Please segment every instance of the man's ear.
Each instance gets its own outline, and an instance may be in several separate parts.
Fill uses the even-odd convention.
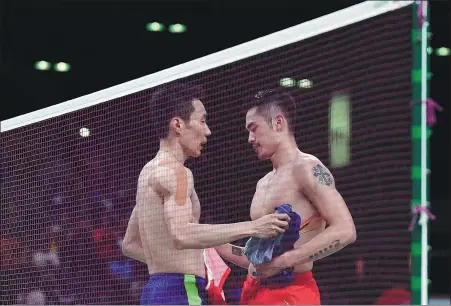
[[[180,134],[183,127],[183,120],[179,117],[175,117],[171,120],[170,125],[171,129],[178,134]]]
[[[280,114],[279,114],[275,116],[273,122],[275,126],[275,130],[279,132],[282,130],[285,124],[285,120],[283,116]]]

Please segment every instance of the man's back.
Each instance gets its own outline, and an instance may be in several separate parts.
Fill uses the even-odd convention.
[[[141,172],[138,181],[136,202],[139,208],[139,230],[142,241],[142,245],[150,274],[159,273],[170,273],[193,274],[201,277],[205,277],[205,272],[202,249],[176,249],[173,242],[169,231],[164,212],[164,197],[163,192],[158,180],[159,177],[169,177],[171,171],[188,177],[188,186],[184,187],[187,194],[187,199],[192,202],[192,223],[198,223],[200,215],[200,205],[194,189],[193,179],[190,171],[182,165],[173,161],[157,155],[154,159],[145,166]]]

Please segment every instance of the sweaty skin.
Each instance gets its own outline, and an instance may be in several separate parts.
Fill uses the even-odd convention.
[[[164,206],[165,197],[168,193],[167,188],[168,181],[175,176],[175,203],[179,206],[192,205],[192,214],[190,217],[190,222],[195,223],[199,223],[200,213],[200,203],[194,188],[192,174],[187,168],[178,163],[157,155],[157,157],[146,165],[143,169],[138,179],[137,206],[140,211],[139,220],[139,231],[142,242],[147,265],[150,273],[172,273],[193,274],[201,277],[205,277],[205,269],[202,255],[203,249],[176,249],[172,241],[171,237],[165,217]],[[173,173],[172,177],[165,175],[168,171]],[[190,199],[191,203],[187,203],[186,198]]]
[[[290,220],[287,214],[269,214],[257,220],[227,224],[199,224],[200,212],[200,204],[195,190],[191,171],[183,165],[187,158],[199,156],[207,138],[211,133],[205,120],[206,112],[201,100],[192,100],[194,110],[190,117],[189,124],[179,118],[173,118],[170,123],[170,131],[168,137],[160,141],[160,149],[154,159],[144,166],[138,179],[136,203],[129,221],[122,245],[123,254],[148,265],[149,274],[162,273],[169,273],[190,274],[205,278],[205,270],[203,258],[203,249],[220,246],[229,242],[253,236],[261,238],[267,238],[274,237],[278,234],[284,232]]]
[[[295,273],[310,271],[313,266],[313,262],[328,256],[338,251],[347,245],[354,242],[356,238],[355,226],[348,208],[343,198],[336,189],[333,177],[329,170],[316,157],[302,152],[298,149],[295,137],[289,129],[283,113],[278,107],[271,106],[271,122],[261,114],[256,106],[247,112],[245,126],[249,133],[248,140],[260,160],[272,160],[273,170],[258,181],[251,207],[251,219],[255,219],[274,212],[275,207],[286,203],[291,205],[293,210],[301,216],[301,236],[295,244],[294,249],[274,258],[269,262],[253,267],[244,255],[242,247],[235,246],[228,244],[215,248],[223,258],[242,267],[248,268],[251,278],[256,270],[259,278],[268,278],[287,268],[293,268]]]
[[[299,239],[295,244],[294,248],[299,248],[318,234],[324,231],[326,223],[323,219],[319,217],[319,213],[315,207],[299,188],[295,175],[294,166],[297,163],[304,163],[317,159],[312,156],[304,153],[299,153],[296,160],[289,164],[267,174],[257,183],[256,191],[253,198],[250,211],[251,219],[255,219],[267,214],[274,212],[275,207],[285,203],[292,205],[292,209],[301,216],[301,234]],[[313,262],[306,263],[294,266],[294,273],[300,273],[312,270]],[[250,270],[255,271],[251,265]],[[311,219],[306,223],[307,219]]]
[[[270,214],[258,220],[228,224],[199,224],[200,212],[200,204],[193,183],[193,177],[191,171],[178,162],[168,160],[164,157],[164,153],[159,153],[156,158],[143,168],[138,181],[137,203],[134,210],[135,217],[131,217],[124,241],[136,241],[132,243],[128,242],[123,247],[124,254],[137,260],[147,263],[150,273],[169,273],[192,274],[205,278],[205,270],[203,258],[203,249],[220,245],[232,241],[252,236],[266,238],[273,237],[284,230],[288,224],[289,218],[286,214]]]

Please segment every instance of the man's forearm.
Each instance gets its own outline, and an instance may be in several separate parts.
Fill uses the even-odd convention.
[[[314,238],[298,248],[287,253],[286,253],[289,265],[294,266],[318,260],[328,256],[338,251],[347,245],[354,242],[356,238],[355,230],[344,230],[336,229],[330,226],[321,233],[314,237]]]
[[[124,255],[131,258],[141,262],[143,263],[147,263],[143,248],[141,246],[134,244],[129,244],[125,245],[125,243],[122,247],[122,251]]]
[[[227,243],[251,236],[254,234],[254,229],[252,221],[244,222],[230,224],[220,224],[216,225],[204,224],[198,224],[190,223],[179,230],[174,240],[176,248],[181,249],[201,249],[219,246]]]
[[[246,269],[249,267],[250,263],[248,259],[244,256],[244,249],[245,248],[230,244],[225,244],[215,247],[215,248],[219,255],[224,259],[236,265]]]

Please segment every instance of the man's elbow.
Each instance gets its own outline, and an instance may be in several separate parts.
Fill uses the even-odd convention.
[[[182,233],[184,234],[172,235],[171,234],[172,241],[175,249],[179,250],[192,249],[203,249],[208,247],[208,246],[202,243],[197,239],[193,239],[191,234],[186,233]]]
[[[180,250],[181,250],[185,249],[184,242],[183,240],[178,237],[173,237],[172,240],[173,244],[175,249]]]
[[[121,247],[122,253],[124,256],[129,257],[130,257],[129,255],[130,253],[128,248],[128,244],[127,244],[124,242],[123,242]]]
[[[121,245],[122,254],[127,257],[132,258],[132,242],[126,239],[124,239]]]
[[[348,245],[353,243],[356,241],[357,237],[356,229],[354,224],[350,224],[352,225],[347,226],[344,232],[345,233],[344,236],[345,244]]]
[[[174,248],[178,250],[188,249],[190,247],[187,245],[186,236],[186,235],[179,233],[171,233],[171,237]]]

